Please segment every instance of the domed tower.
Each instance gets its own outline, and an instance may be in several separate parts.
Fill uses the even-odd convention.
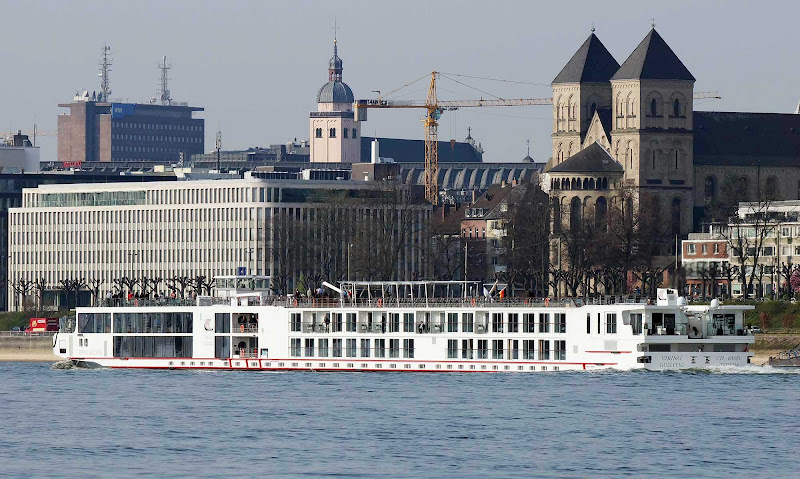
[[[333,56],[329,62],[329,79],[319,90],[317,96],[317,111],[310,113],[310,162],[339,163],[360,163],[360,122],[356,121],[353,109],[354,97],[352,91],[348,85],[342,81],[343,62],[338,55],[337,39],[334,39],[334,47]]]

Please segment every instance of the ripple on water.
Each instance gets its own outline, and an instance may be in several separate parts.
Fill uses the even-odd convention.
[[[0,458],[5,476],[133,477],[137,476],[216,477],[270,475],[281,477],[311,476],[526,477],[595,477],[600,476],[661,477],[762,475],[766,463],[771,476],[794,477],[794,462],[784,440],[795,435],[796,416],[800,415],[800,371],[766,367],[721,368],[713,371],[627,372],[596,371],[577,373],[485,375],[451,374],[242,373],[217,371],[53,370],[44,363],[0,363],[4,406],[1,410]],[[33,406],[39,414],[33,420],[29,412]]]

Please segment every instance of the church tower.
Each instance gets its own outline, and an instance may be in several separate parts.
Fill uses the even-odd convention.
[[[611,141],[612,154],[624,167],[623,185],[637,188],[639,193],[646,193],[652,203],[647,207],[654,212],[669,212],[669,217],[660,218],[668,225],[667,232],[674,234],[684,234],[691,230],[693,173],[693,90],[695,79],[659,34],[653,28],[625,61],[611,79],[613,99]]]
[[[553,155],[548,168],[555,166],[581,150],[587,131],[596,112],[610,112],[604,118],[610,115],[612,96],[610,79],[619,68],[618,63],[594,33],[593,31],[552,82],[553,94]]]
[[[310,113],[310,161],[328,163],[360,163],[361,146],[360,133],[360,122],[356,121],[353,110],[354,96],[349,86],[342,81],[343,62],[338,55],[337,39],[334,39],[334,47],[333,56],[329,62],[329,80],[320,89],[317,95],[317,111]]]

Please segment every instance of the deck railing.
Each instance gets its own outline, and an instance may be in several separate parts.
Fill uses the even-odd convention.
[[[206,305],[229,305],[233,303],[245,306],[273,306],[328,309],[335,308],[456,308],[517,307],[521,308],[542,307],[575,307],[585,305],[637,304],[646,304],[645,298],[635,296],[606,296],[583,298],[550,299],[546,298],[502,298],[504,299],[478,297],[416,298],[398,298],[394,297],[372,298],[339,298],[327,297],[317,298],[284,296],[251,297],[231,298],[202,296],[197,298],[166,298],[150,299],[146,298],[130,299],[106,299],[98,306],[111,307],[176,307]]]

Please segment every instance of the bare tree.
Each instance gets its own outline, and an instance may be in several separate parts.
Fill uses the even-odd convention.
[[[43,296],[44,292],[47,287],[47,283],[46,278],[42,277],[34,280],[34,287],[37,293],[37,297],[36,308],[37,311],[43,311]]]
[[[26,279],[22,278],[16,281],[10,281],[9,283],[17,298],[21,299],[22,311],[26,310],[26,303],[28,294],[31,292],[34,286],[34,282]]]
[[[92,278],[86,282],[86,286],[90,293],[92,298],[92,305],[96,306],[100,305],[101,300],[100,295],[100,289],[103,282],[101,279],[96,278]]]
[[[522,286],[525,290],[537,295],[546,295],[548,282],[550,243],[550,214],[548,197],[535,182],[528,182],[517,186],[522,193],[521,197],[509,204],[504,223],[505,234],[503,238],[504,258],[510,274],[510,282],[514,285]]]
[[[167,279],[165,283],[168,289],[175,293],[181,299],[185,298],[187,288],[192,285],[193,279],[187,276],[175,276],[175,277]]]
[[[205,275],[198,275],[193,278],[189,284],[194,288],[198,295],[206,294],[210,296],[214,283],[213,279],[209,281]]]

